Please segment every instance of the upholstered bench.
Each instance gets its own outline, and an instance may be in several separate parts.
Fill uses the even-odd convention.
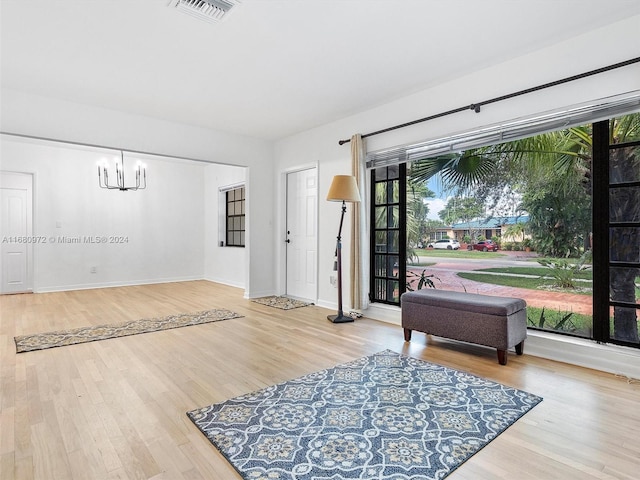
[[[526,321],[527,323],[525,299],[491,296],[433,289],[422,289],[417,291],[404,293],[401,297],[401,314],[405,340],[410,342],[412,330],[456,340],[497,348],[499,363],[504,366],[507,362],[507,350],[513,347],[519,356],[523,353],[524,340],[527,336]]]

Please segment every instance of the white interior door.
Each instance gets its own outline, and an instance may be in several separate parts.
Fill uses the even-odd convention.
[[[286,241],[286,293],[291,297],[315,301],[317,293],[317,168],[311,168],[287,174]]]
[[[29,292],[33,290],[32,258],[33,252],[32,219],[32,188],[33,182],[31,174],[0,172],[0,294]]]

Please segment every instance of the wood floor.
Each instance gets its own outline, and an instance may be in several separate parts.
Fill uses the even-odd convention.
[[[400,327],[364,318],[353,323],[337,325],[326,321],[327,310],[316,306],[284,311],[246,301],[241,290],[204,281],[170,284],[0,297],[0,407],[0,479],[35,479],[195,479],[234,480],[241,478],[185,415],[187,411],[376,352],[385,348],[472,373],[542,396],[545,400],[447,478],[452,480],[513,479],[640,479],[640,384],[616,376],[526,355],[518,357],[511,353],[506,367],[497,364],[495,350],[451,342],[415,333],[411,343],[405,343]],[[46,350],[16,354],[13,336],[206,309],[225,308],[244,314],[245,318]]]

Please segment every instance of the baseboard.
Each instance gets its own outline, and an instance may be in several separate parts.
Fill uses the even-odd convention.
[[[169,283],[191,281],[204,280],[204,278],[200,276],[196,277],[179,277],[159,279],[153,279],[129,281],[123,281],[105,282],[90,284],[68,285],[44,287],[39,287],[33,291],[36,293],[46,293],[66,291],[81,290],[104,288],[111,288],[127,286],[133,286],[155,284]]]
[[[580,366],[640,380],[640,349],[604,344],[599,344],[595,341],[537,331],[529,330],[527,339],[525,343],[525,354]],[[372,304],[363,312],[366,317],[401,326],[401,311],[399,307],[381,304]]]
[[[225,279],[212,277],[205,277],[204,279],[212,282],[230,286],[238,288],[245,289],[245,285],[244,282],[237,282],[229,281]]]
[[[337,303],[333,302],[329,302],[318,299],[316,303],[317,306],[325,308],[331,310],[336,310],[337,312]]]
[[[273,290],[269,290],[254,292],[248,293],[245,289],[244,298],[247,299],[252,299],[270,296],[277,295]]]
[[[363,310],[363,314],[368,318],[372,318],[396,325],[401,326],[401,312],[400,307],[390,305],[375,303],[377,304],[370,304],[366,310]]]

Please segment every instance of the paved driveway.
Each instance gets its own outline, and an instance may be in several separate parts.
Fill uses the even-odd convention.
[[[441,289],[499,296],[505,296],[522,298],[526,300],[528,305],[536,307],[544,307],[548,309],[587,314],[592,315],[592,295],[585,295],[516,288],[472,281],[456,276],[457,272],[471,271],[494,267],[521,266],[539,266],[534,262],[525,262],[526,258],[533,255],[522,252],[502,252],[508,254],[503,258],[479,259],[463,259],[436,257],[420,257],[420,262],[435,262],[435,265],[424,267],[408,267],[408,269],[420,273],[424,268],[429,273],[433,273],[439,280],[434,280],[437,289]]]

